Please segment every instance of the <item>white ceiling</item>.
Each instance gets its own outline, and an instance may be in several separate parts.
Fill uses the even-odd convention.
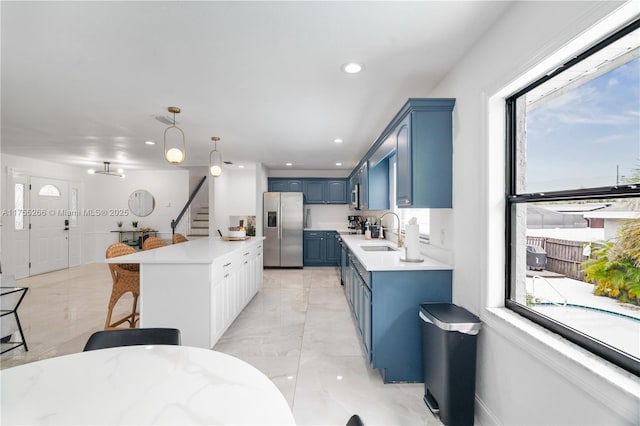
[[[86,167],[101,167],[103,160],[128,170],[171,168],[163,159],[162,135],[166,126],[153,117],[170,117],[166,107],[177,106],[183,110],[176,118],[187,137],[187,158],[183,166],[207,165],[212,135],[221,137],[218,147],[226,161],[262,163],[273,169],[285,169],[284,162],[292,162],[295,169],[336,169],[335,162],[343,162],[341,169],[352,169],[408,97],[427,97],[434,86],[509,6],[510,2],[463,1],[387,2],[1,2],[1,80],[2,152]],[[358,75],[346,75],[340,65],[350,61],[360,61],[366,69]],[[146,139],[158,142],[154,147],[143,144]],[[335,137],[344,139],[342,144],[334,144]]]

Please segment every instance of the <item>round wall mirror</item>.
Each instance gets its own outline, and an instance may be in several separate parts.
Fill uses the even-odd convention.
[[[129,209],[135,216],[144,217],[150,215],[153,211],[155,207],[155,200],[152,194],[145,190],[135,190],[130,196],[128,202]]]

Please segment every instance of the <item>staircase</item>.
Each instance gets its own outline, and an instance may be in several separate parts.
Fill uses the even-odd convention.
[[[191,221],[189,231],[187,237],[209,237],[209,207],[206,205],[199,206],[192,206]]]

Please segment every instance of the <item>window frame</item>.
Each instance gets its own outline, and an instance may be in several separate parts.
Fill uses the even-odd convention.
[[[517,168],[518,160],[516,114],[516,103],[517,99],[554,77],[594,54],[615,41],[640,28],[640,18],[630,23],[545,75],[505,98],[506,149],[505,158],[505,202],[505,292],[504,297],[505,307],[509,309],[624,369],[640,377],[640,362],[625,352],[596,340],[588,335],[536,312],[512,299],[516,291],[513,273],[514,249],[514,224],[513,205],[518,204],[528,204],[543,201],[572,201],[590,199],[618,199],[640,197],[640,185],[632,184],[543,192],[517,193]]]

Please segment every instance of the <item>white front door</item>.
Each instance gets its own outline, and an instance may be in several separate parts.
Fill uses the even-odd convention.
[[[30,276],[69,267],[69,196],[69,187],[68,182],[54,179],[31,177],[30,204],[27,216],[30,221]]]

